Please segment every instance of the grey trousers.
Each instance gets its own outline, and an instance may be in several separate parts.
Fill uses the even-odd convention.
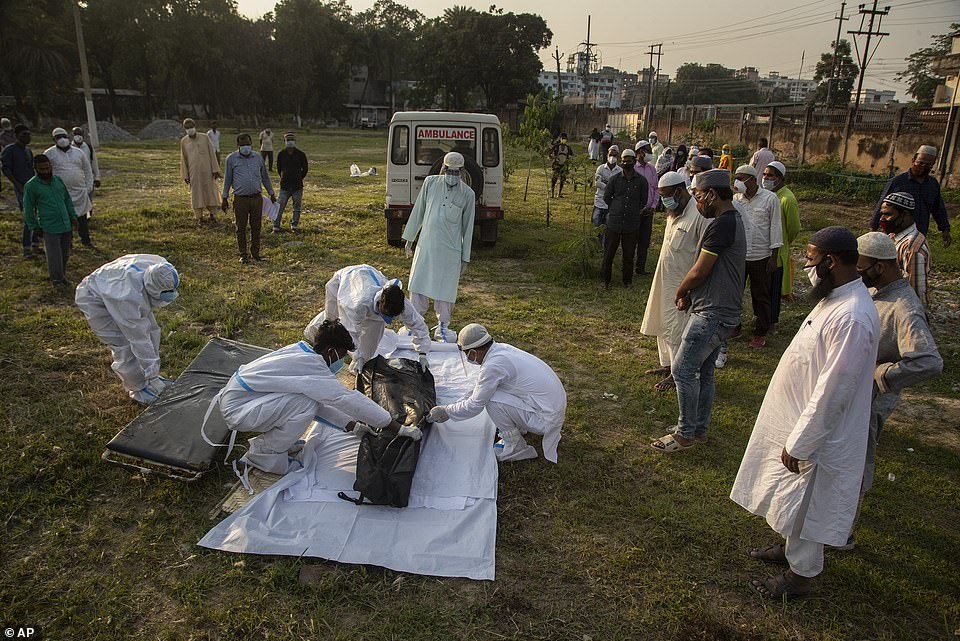
[[[43,237],[45,249],[47,265],[49,277],[53,284],[61,284],[67,282],[65,273],[68,259],[72,245],[72,231],[62,233],[44,233]]]

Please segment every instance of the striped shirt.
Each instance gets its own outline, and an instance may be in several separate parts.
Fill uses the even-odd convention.
[[[898,262],[904,277],[908,280],[924,307],[928,308],[927,284],[930,268],[930,252],[924,235],[914,224],[896,234],[890,234],[897,246]]]

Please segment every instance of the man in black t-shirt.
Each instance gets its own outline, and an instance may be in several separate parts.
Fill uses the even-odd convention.
[[[300,219],[303,190],[303,180],[308,171],[308,162],[305,153],[296,147],[295,133],[291,132],[284,133],[285,148],[277,154],[277,170],[280,175],[280,188],[278,196],[278,203],[279,207],[277,217],[273,224],[272,233],[279,233],[284,210],[288,200],[292,197],[293,203],[293,214],[291,224],[291,231],[297,233]]]
[[[729,172],[725,170],[710,170],[697,175],[693,184],[693,194],[699,214],[714,220],[704,235],[697,260],[677,289],[674,301],[680,310],[689,310],[691,315],[672,368],[678,396],[679,418],[674,432],[654,441],[650,446],[663,453],[673,452],[707,442],[707,432],[715,393],[714,382],[715,361],[721,345],[739,323],[742,306],[746,252],[746,239],[742,219],[732,203]]]

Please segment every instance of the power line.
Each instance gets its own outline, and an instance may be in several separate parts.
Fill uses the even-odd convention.
[[[874,35],[878,37],[873,54],[880,41],[890,33],[880,31],[883,17],[889,14],[890,6],[886,7],[882,10],[877,9],[878,0],[873,0],[873,9],[866,9],[864,5],[860,5],[861,25],[859,30],[847,32],[854,37],[854,45],[860,66],[860,70],[856,95],[850,115],[844,140],[841,162],[845,163],[848,148],[848,144],[862,95],[862,87],[866,69],[872,58],[870,50],[871,39]],[[866,35],[862,57],[857,44],[856,35]],[[869,17],[869,25],[866,31],[862,29],[868,15]],[[873,29],[876,21],[876,31]]]

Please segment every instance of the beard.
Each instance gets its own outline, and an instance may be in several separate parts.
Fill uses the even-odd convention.
[[[820,282],[812,288],[808,295],[809,300],[814,303],[818,303],[829,295],[834,290],[836,286],[832,272],[829,272],[826,276],[821,278]]]

